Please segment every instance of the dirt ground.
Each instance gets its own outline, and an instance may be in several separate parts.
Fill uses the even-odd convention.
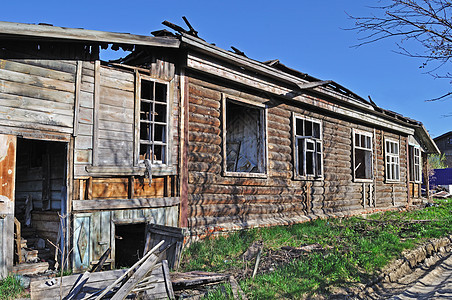
[[[381,283],[368,290],[367,296],[357,297],[359,299],[398,299],[403,300],[426,299],[452,299],[452,253],[450,253],[438,254],[435,258],[435,262],[429,267],[423,265],[418,267],[411,273],[401,278],[396,283]]]

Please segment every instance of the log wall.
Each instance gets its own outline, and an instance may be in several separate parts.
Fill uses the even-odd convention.
[[[199,233],[205,230],[228,230],[234,228],[284,224],[305,219],[304,215],[359,212],[366,210],[384,209],[407,204],[406,136],[402,136],[377,128],[373,128],[307,109],[300,104],[290,103],[285,100],[262,97],[238,87],[216,83],[197,74],[191,73],[189,81],[189,180],[188,188],[189,214],[188,219],[191,230]],[[221,104],[222,94],[267,105],[268,173],[267,178],[255,178],[223,176],[222,163],[223,158],[222,149],[221,116]],[[323,125],[323,148],[324,180],[294,180],[293,167],[294,163],[292,141],[292,117],[293,113],[321,120]],[[353,155],[352,132],[353,128],[373,133],[373,168],[374,176],[371,182],[357,182],[353,181],[352,164]],[[384,140],[385,136],[399,141],[400,155],[400,181],[395,183],[386,183],[384,169]]]

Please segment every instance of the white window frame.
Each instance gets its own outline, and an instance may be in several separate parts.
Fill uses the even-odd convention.
[[[408,155],[410,170],[409,179],[411,182],[420,183],[422,182],[422,159],[421,150],[420,146],[416,145],[410,145],[412,144],[408,145],[413,148],[413,155],[410,150],[408,154]],[[416,159],[417,157],[417,161],[416,163]],[[411,177],[413,176],[414,178]]]
[[[267,115],[267,105],[265,104],[242,98],[229,95],[222,93],[222,125],[223,139],[222,143],[223,149],[223,176],[234,177],[264,178],[267,178],[269,170],[268,165],[268,134],[267,130],[268,126]],[[261,137],[261,141],[262,149],[260,157],[262,165],[264,171],[259,173],[228,171],[227,166],[227,102],[229,101],[245,107],[249,107],[260,111],[260,117],[262,121],[262,125],[259,133]]]
[[[353,162],[352,169],[353,177],[355,182],[372,182],[374,177],[373,170],[373,153],[374,149],[373,140],[373,133],[356,129],[353,129],[352,132],[353,154]],[[371,154],[370,155],[370,161],[368,162],[368,166],[369,170],[366,169],[366,173],[370,174],[369,178],[357,178],[356,173],[357,167],[355,167],[356,163],[356,150],[361,150],[366,151]],[[360,145],[356,145],[356,137],[357,135],[366,137],[370,138],[369,144],[371,148]]]
[[[386,182],[400,182],[400,148],[399,141],[387,138],[384,139],[385,145],[385,164]],[[396,150],[394,153],[394,148]]]
[[[162,156],[163,160],[154,160],[152,157],[150,160],[153,167],[153,173],[158,170],[169,169],[171,166],[171,147],[170,134],[171,128],[170,116],[172,112],[170,97],[170,82],[153,78],[150,76],[136,72],[136,78],[135,95],[136,99],[135,114],[136,129],[135,130],[135,165],[144,166],[144,160],[140,159],[140,146],[144,144],[141,138],[141,124],[145,121],[141,119],[141,89],[143,80],[153,82],[154,84],[154,94],[155,92],[155,83],[166,85],[166,113],[165,122],[160,122],[152,121],[153,124],[162,123],[166,130],[165,129],[164,137],[165,141],[155,141],[156,138],[150,137],[149,141],[149,145],[161,145],[164,153]],[[159,105],[164,104],[161,101]]]
[[[324,178],[323,165],[323,125],[321,120],[311,118],[296,114],[292,114],[293,143],[294,147],[293,151],[294,155],[294,179],[301,180],[305,180],[309,179],[314,180],[321,180]],[[318,124],[319,128],[319,136],[315,137],[312,129],[311,135],[304,135],[307,133],[297,134],[297,120],[301,120],[303,123],[303,131],[306,127],[306,122]],[[307,173],[307,152],[312,152],[312,166],[313,172],[310,174]],[[303,155],[303,170],[299,173],[301,160],[299,153],[300,153],[299,148],[302,147]],[[308,149],[307,144],[313,144],[313,149]]]

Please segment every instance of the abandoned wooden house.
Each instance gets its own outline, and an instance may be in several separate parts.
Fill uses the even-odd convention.
[[[437,153],[438,149],[421,123],[381,108],[357,95],[333,81],[323,81],[289,68],[276,60],[261,62],[247,58],[243,53],[227,51],[202,40],[192,28],[188,31],[176,27],[176,34],[162,29],[152,37],[41,25],[0,22],[0,275],[4,275],[16,265],[42,254],[43,249],[22,251],[44,240],[53,257],[55,251],[48,243],[71,250],[69,262],[74,271],[89,268],[110,246],[112,250],[108,262],[113,266],[125,266],[142,254],[149,225],[184,228],[186,237],[252,227],[296,223],[320,216],[338,216],[405,207],[421,200],[420,186],[427,153]],[[131,51],[126,57],[115,61],[101,61],[99,52],[107,48]]]

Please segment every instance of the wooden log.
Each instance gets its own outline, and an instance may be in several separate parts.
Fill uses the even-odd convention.
[[[196,96],[194,95],[190,95],[189,102],[189,103],[203,106],[215,109],[215,110],[219,110],[221,105],[220,103],[222,102],[214,100],[208,98]]]
[[[221,171],[221,166],[217,164],[212,164],[203,162],[199,162],[193,163],[195,162],[189,162],[188,167],[189,171],[203,172],[214,173],[220,173]]]
[[[190,152],[188,155],[189,160],[192,162],[202,162],[209,163],[213,164],[218,163],[222,161],[222,156],[219,154],[210,154],[195,152]]]
[[[220,136],[212,134],[200,132],[190,131],[189,134],[189,141],[192,142],[201,142],[210,144],[219,145],[221,144],[222,140],[220,137]]]
[[[247,195],[225,194],[194,194],[189,196],[189,203],[192,205],[227,204],[235,204],[239,205],[249,203],[277,203],[275,204],[284,203],[289,203],[300,202],[304,201],[304,195]]]
[[[277,116],[279,116],[283,118],[290,118],[291,116],[291,111],[289,110],[280,108],[276,106],[268,108],[268,115],[273,114]]]
[[[284,139],[291,139],[292,137],[293,136],[289,132],[277,130],[270,128],[267,129],[268,135],[270,137],[276,137]]]
[[[277,171],[289,171],[293,170],[293,168],[292,164],[287,162],[277,161],[271,160],[269,163],[270,170],[271,169]]]
[[[221,117],[220,116],[220,114],[219,110],[214,109],[198,105],[194,104],[191,103],[189,106],[189,112],[206,116],[211,116],[217,118]]]
[[[192,132],[207,133],[217,135],[219,135],[221,132],[220,128],[218,127],[207,125],[191,122],[189,125],[189,130]]]
[[[215,90],[204,87],[195,84],[194,85],[192,80],[190,77],[189,90],[189,94],[192,95],[200,97],[207,98],[214,100],[220,101],[222,96],[220,92]]]
[[[197,143],[191,142],[189,144],[189,151],[192,152],[199,152],[209,154],[217,154],[221,153],[221,149],[220,146],[216,145],[212,145],[198,142]]]
[[[189,119],[190,123],[194,123],[210,125],[215,127],[219,127],[220,125],[220,121],[218,117],[214,117],[212,116],[189,112]]]
[[[270,150],[268,154],[269,158],[269,159],[277,161],[290,162],[292,161],[292,158],[290,154],[277,152],[271,151]]]
[[[231,193],[235,194],[244,195],[255,195],[259,194],[263,195],[265,194],[270,195],[274,195],[278,194],[282,195],[287,194],[292,194],[296,192],[294,189],[287,187],[279,187],[257,186],[230,186],[213,184],[205,185],[195,185],[189,184],[189,192],[192,193],[226,194]]]
[[[290,127],[290,118],[285,118],[277,116],[277,115],[270,114],[267,116],[267,120],[270,121],[277,123],[289,125]]]
[[[289,125],[276,122],[268,120],[267,123],[267,125],[269,129],[271,128],[277,130],[283,131],[285,132],[289,132],[291,131],[291,127]]]
[[[282,213],[286,212],[293,211],[303,210],[305,206],[301,203],[289,203],[277,204],[273,203],[271,204],[251,204],[229,205],[230,204],[214,205],[190,206],[189,211],[191,217],[204,216],[204,217],[213,216],[232,215],[236,215],[263,214],[267,214]]]
[[[291,147],[287,145],[282,145],[277,143],[273,143],[269,141],[268,146],[269,151],[279,152],[280,153],[288,153],[288,154],[292,153],[292,147]]]

